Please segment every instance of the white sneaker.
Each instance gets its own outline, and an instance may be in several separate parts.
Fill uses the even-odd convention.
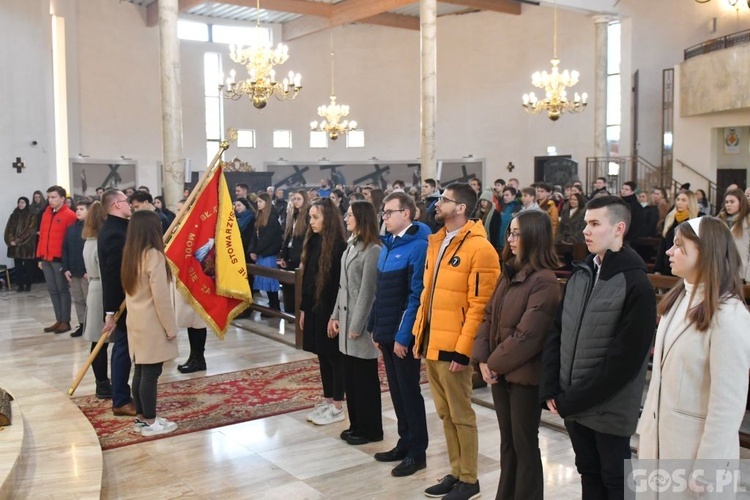
[[[157,417],[153,423],[149,425],[146,425],[141,428],[141,432],[142,436],[147,437],[170,433],[176,430],[178,426],[175,422],[171,422],[165,419]]]
[[[314,418],[315,418],[323,414],[324,411],[330,406],[331,406],[328,402],[324,401],[315,406],[312,412],[307,415],[307,422],[313,422]]]
[[[336,409],[334,405],[329,405],[324,412],[320,415],[313,418],[312,422],[316,425],[326,425],[345,420],[344,410],[343,407],[340,409]]]
[[[134,420],[134,424],[133,429],[134,432],[140,434],[143,427],[148,425],[145,420],[136,417]]]

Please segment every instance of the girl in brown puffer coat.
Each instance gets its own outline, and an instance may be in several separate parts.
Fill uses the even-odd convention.
[[[472,357],[479,362],[484,380],[490,385],[501,434],[501,475],[496,499],[543,499],[544,481],[538,439],[538,431],[541,413],[538,394],[541,369],[541,354],[560,302],[560,289],[553,270],[559,266],[554,247],[551,221],[545,212],[535,210],[520,212],[512,221],[506,235],[508,243],[503,250],[503,272],[495,290],[485,309],[484,321],[478,329],[473,348]]]

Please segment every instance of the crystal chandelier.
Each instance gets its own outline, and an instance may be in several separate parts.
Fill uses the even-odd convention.
[[[550,74],[546,71],[536,72],[532,75],[532,85],[545,91],[545,97],[539,100],[533,92],[523,95],[523,107],[529,114],[536,114],[546,111],[549,118],[553,121],[557,121],[564,112],[575,113],[581,112],[586,107],[588,96],[585,92],[581,94],[575,93],[572,102],[568,98],[566,88],[575,86],[579,80],[579,72],[575,70],[571,71],[565,70],[561,73],[558,68],[560,62],[557,56],[557,5],[555,1],[554,8],[553,51],[552,68]]]
[[[349,113],[350,107],[346,105],[336,103],[336,99],[334,81],[334,63],[333,34],[331,34],[331,88],[330,103],[327,105],[322,105],[318,107],[317,113],[323,119],[320,123],[317,121],[312,121],[310,125],[313,131],[326,132],[332,140],[336,140],[339,136],[357,128],[357,122],[344,119]]]
[[[301,89],[301,74],[290,71],[288,75],[281,83],[276,81],[274,66],[284,64],[289,57],[287,46],[280,43],[274,50],[268,42],[257,41],[248,47],[230,47],[230,57],[233,61],[246,67],[249,78],[235,82],[235,70],[230,71],[230,77],[219,83],[219,89],[224,98],[235,100],[247,95],[256,109],[263,109],[272,95],[281,100],[295,99]],[[260,0],[256,0],[256,8],[258,16],[255,29],[260,30]]]

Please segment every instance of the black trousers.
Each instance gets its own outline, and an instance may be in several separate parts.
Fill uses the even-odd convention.
[[[132,386],[134,404],[138,414],[142,414],[144,418],[150,420],[156,417],[157,384],[159,376],[162,372],[163,363],[145,364],[139,364],[135,364]]]
[[[296,310],[295,297],[295,285],[285,283],[281,285],[281,290],[283,299],[284,307],[284,311],[291,314],[295,314]]]
[[[394,342],[380,342],[380,348],[382,353],[392,401],[397,418],[397,425],[399,440],[396,446],[399,451],[405,451],[408,456],[418,461],[425,461],[428,442],[428,436],[424,401],[420,387],[420,379],[421,359],[415,359],[411,354],[411,345],[405,358],[400,358],[393,353]]]
[[[363,359],[343,354],[345,387],[347,407],[351,430],[355,436],[364,437],[374,441],[382,440],[383,436],[381,396],[380,383],[378,373],[378,359]]]
[[[92,363],[92,368],[97,382],[109,381],[108,372],[108,348],[109,344],[105,342]],[[97,344],[97,342],[92,342],[90,352],[92,352]]]
[[[538,438],[541,410],[538,400],[539,389],[537,385],[525,385],[510,383],[501,377],[499,381],[491,386],[492,395],[501,435],[500,456],[501,473],[496,498],[500,500],[542,500],[544,495],[544,482],[542,464]]]
[[[575,422],[566,419],[565,423],[575,452],[575,463],[578,471],[581,476],[582,492],[582,500],[603,500],[624,499],[625,460],[632,458],[630,446],[630,436],[618,436],[599,432]]]
[[[343,359],[344,355],[339,351],[326,352],[318,353],[318,357],[323,388],[324,398],[331,398],[335,401],[344,401],[345,394],[344,379],[344,364]]]
[[[15,273],[15,284],[20,287],[30,287],[33,281],[33,277],[35,266],[35,259],[19,259],[14,259]]]

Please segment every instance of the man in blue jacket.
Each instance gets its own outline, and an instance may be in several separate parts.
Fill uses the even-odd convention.
[[[413,222],[416,206],[412,198],[403,192],[395,192],[385,198],[382,216],[388,234],[382,237],[383,245],[378,262],[377,289],[368,327],[373,335],[373,340],[382,352],[392,400],[398,423],[399,442],[392,450],[375,454],[375,459],[382,462],[402,461],[392,471],[392,475],[398,477],[408,476],[426,467],[426,451],[428,439],[424,400],[421,393],[420,380],[421,360],[410,355],[414,345],[413,327],[423,287],[423,274],[427,245],[427,239],[431,232],[428,226],[419,222]]]

